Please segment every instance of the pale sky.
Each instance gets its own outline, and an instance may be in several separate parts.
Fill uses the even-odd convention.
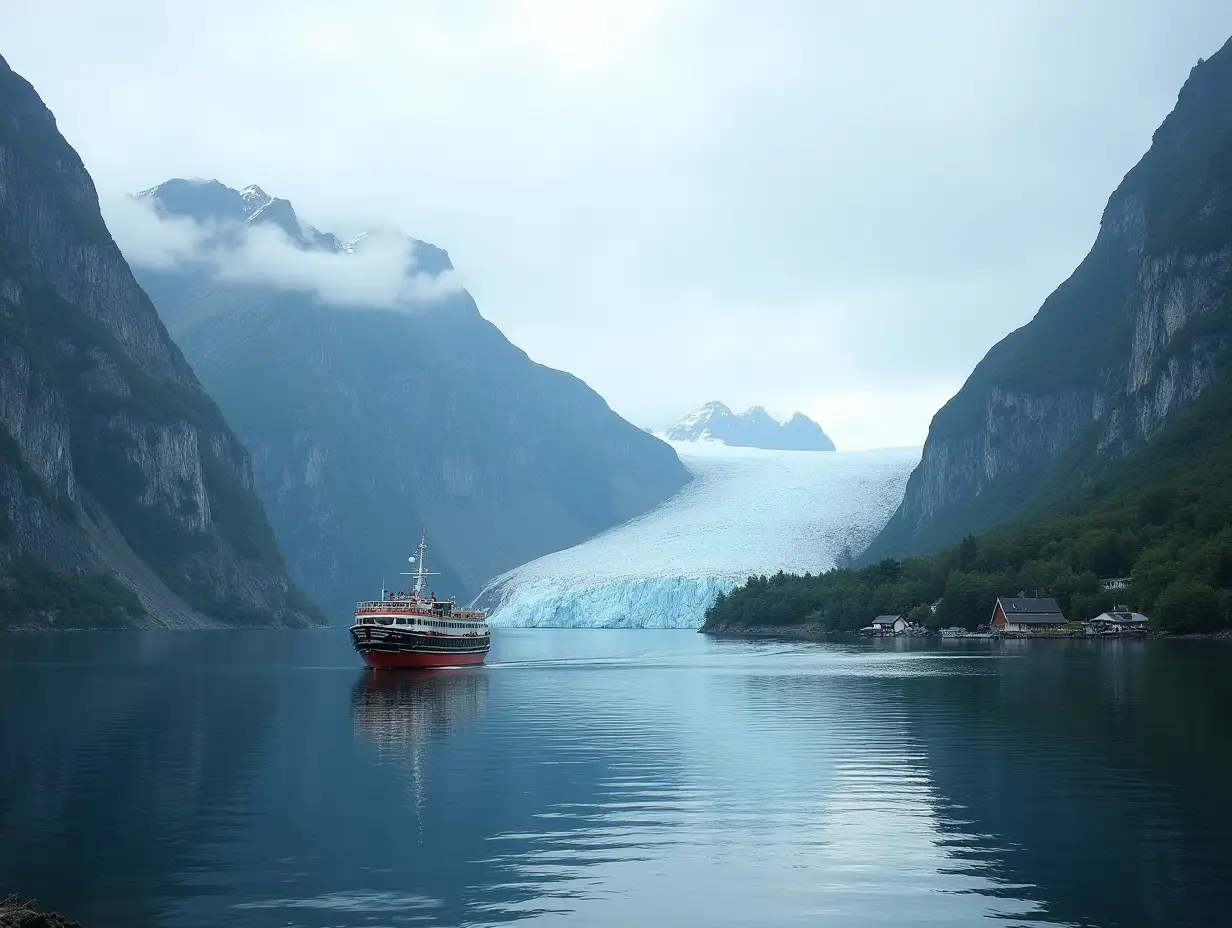
[[[1090,248],[1105,199],[1146,148],[1192,66],[1232,35],[1232,4],[1224,0],[966,0],[836,3],[813,0],[446,0],[137,2],[133,0],[0,0],[0,55],[35,85],[91,172],[104,199],[146,188],[172,176],[214,177],[236,188],[252,183],[293,202],[304,220],[345,237],[371,225],[392,226],[447,249],[483,313],[536,360],[577,374],[638,425],[664,426],[707,400],[809,413],[846,449],[921,443],[932,415],[994,342],[1026,321]]]

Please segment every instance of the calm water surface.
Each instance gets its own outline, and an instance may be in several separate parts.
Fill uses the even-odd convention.
[[[0,638],[0,893],[19,890],[96,928],[143,926],[370,926],[498,924],[696,926],[1056,924],[1115,926],[1232,925],[1232,648],[1210,643],[882,643],[881,647],[717,642],[689,632],[501,630],[486,668],[418,676],[372,675],[358,668],[343,631],[20,635]]]

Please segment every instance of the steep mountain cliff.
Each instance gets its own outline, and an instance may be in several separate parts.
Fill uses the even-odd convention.
[[[768,450],[833,451],[836,447],[819,425],[800,412],[795,412],[787,422],[778,422],[763,407],[755,406],[737,415],[722,402],[712,401],[685,416],[674,426],[663,434],[666,439],[676,441],[718,440],[730,446],[758,448]]]
[[[669,446],[621,419],[579,379],[533,362],[481,316],[467,291],[431,285],[452,270],[445,251],[409,239],[407,296],[374,307],[358,295],[343,298],[275,281],[229,279],[226,261],[213,256],[136,270],[174,335],[253,455],[257,486],[294,576],[333,615],[343,615],[357,597],[396,582],[424,524],[430,541],[429,567],[445,574],[434,583],[437,591],[471,595],[491,576],[641,514],[686,483],[689,475]],[[170,181],[142,195],[165,218],[193,224],[215,240],[233,241],[266,215],[251,187],[241,193],[214,182]],[[279,225],[304,254],[344,262],[362,256],[367,238],[346,244],[301,222],[287,203]]]
[[[1048,298],[1032,321],[994,346],[953,399],[934,416],[920,464],[909,480],[904,501],[864,558],[932,551],[972,530],[1046,510],[1058,492],[1075,489],[1112,462],[1157,437],[1166,424],[1227,375],[1232,316],[1232,48],[1232,42],[1193,68],[1173,111],[1155,133],[1151,147],[1109,198],[1093,248],[1071,277]]]
[[[322,618],[290,581],[256,494],[247,453],[203,390],[131,273],[102,219],[92,181],[33,88],[0,59],[0,624],[116,625],[317,624]]]

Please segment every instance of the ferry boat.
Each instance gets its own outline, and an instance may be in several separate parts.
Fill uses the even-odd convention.
[[[424,595],[424,579],[435,574],[425,570],[426,534],[421,539],[417,556],[407,560],[417,563],[417,571],[402,575],[416,577],[410,592],[389,592],[383,589],[380,600],[358,601],[350,631],[353,645],[368,666],[375,669],[436,668],[481,664],[485,660],[491,640],[486,611],[459,608],[454,598],[439,601],[434,594]]]

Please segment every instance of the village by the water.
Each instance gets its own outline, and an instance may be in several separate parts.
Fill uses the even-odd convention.
[[[988,622],[972,631],[959,627],[948,627],[937,630],[909,621],[904,614],[879,615],[867,626],[860,630],[860,634],[869,637],[921,637],[939,634],[943,638],[1061,638],[1145,636],[1150,627],[1150,618],[1123,605],[1117,605],[1111,610],[1092,617],[1066,616],[1055,598],[1040,595],[1028,596],[1023,591],[1017,596],[1000,596],[992,606]],[[1130,578],[1105,578],[1100,581],[1101,591],[1108,592],[1129,589]],[[932,606],[934,614],[940,605],[939,601]]]

